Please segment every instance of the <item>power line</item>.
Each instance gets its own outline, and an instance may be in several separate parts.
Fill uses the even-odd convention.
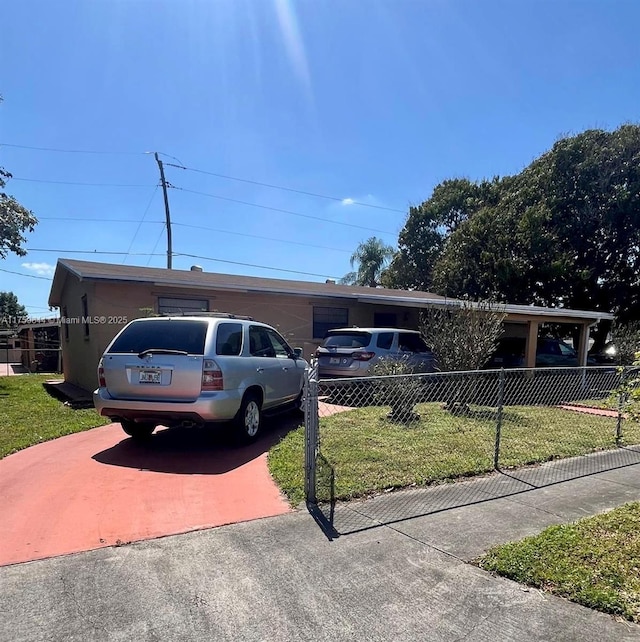
[[[273,242],[278,242],[317,249],[320,249],[345,253],[351,254],[353,251],[336,248],[326,246],[322,246],[295,241],[287,240],[278,238],[235,232],[208,227],[173,222],[172,225],[182,227],[197,229],[208,231],[261,240],[265,240]]]
[[[46,216],[42,217],[37,217],[39,221],[47,220],[54,221],[64,221],[87,222],[116,223],[143,223],[164,224],[164,221],[160,221],[148,220],[144,221],[141,219],[119,219],[97,218],[89,218],[85,217],[81,218],[75,217],[49,217]]]
[[[185,253],[173,253],[173,256],[179,256],[243,266],[290,273],[327,278],[341,279],[341,277],[333,277],[326,275],[295,270],[286,269],[235,261],[220,259]],[[84,251],[60,249],[45,249],[29,248],[28,251],[33,252],[39,251],[44,252],[55,252],[61,254],[85,254],[108,255],[122,255],[126,252],[108,251]],[[29,277],[50,280],[52,278],[43,277],[4,270],[0,270],[2,271]],[[155,253],[131,253],[132,256],[165,256],[165,253]],[[161,234],[156,243],[157,247]]]
[[[187,167],[183,165],[178,165],[170,163],[166,163],[166,165],[180,169],[197,173],[213,176],[219,178],[241,182],[264,187],[281,190],[308,196],[341,202],[348,201],[350,205],[355,205],[405,214],[405,210],[361,202],[343,198],[301,190],[293,188],[251,180],[193,168]]]
[[[291,273],[309,276],[314,276],[323,278],[340,279],[343,277],[337,277],[324,274],[312,273],[302,271],[279,268],[242,262],[227,260],[184,253],[174,253],[174,256],[180,256],[192,258],[242,266],[269,270],[281,272]]]
[[[50,252],[62,254],[89,254],[112,255],[117,255],[119,256],[128,254],[132,256],[163,256],[164,254],[160,253],[156,254],[114,251],[106,251],[90,250],[84,251],[63,249],[41,248],[28,248],[27,252]]]
[[[302,190],[285,186],[258,181],[185,166],[179,159],[163,152],[156,153],[178,161],[178,164],[172,163],[166,163],[166,165],[183,170],[224,179],[298,194],[342,203],[346,202],[350,205],[356,205],[369,208],[406,214],[406,210],[356,201],[352,199]],[[136,156],[153,154],[149,151],[140,152],[70,149],[30,146],[7,143],[0,143],[0,147],[6,147],[36,151],[78,154],[109,155],[129,155]],[[13,179],[17,180],[30,180],[36,182],[86,185],[83,183],[65,183],[57,181],[50,181],[30,179]]]
[[[29,274],[13,271],[0,268],[0,272],[3,272],[35,279],[40,279],[50,281],[52,280],[52,277],[47,277]]]
[[[156,249],[158,244],[160,241],[162,237],[165,227],[166,224],[163,223],[163,226],[157,239],[153,247],[152,252],[147,261],[146,266],[148,266],[151,261],[152,256]]]
[[[92,150],[67,149],[31,146],[7,143],[0,143],[0,147],[9,147],[13,148],[40,151],[64,153],[83,154],[108,155],[143,155],[151,153],[149,152],[102,151]]]
[[[149,201],[144,211],[142,218],[139,222],[132,239],[126,254],[121,263],[124,264],[129,254],[134,242],[137,235],[154,199],[158,189],[158,185],[156,185]]]
[[[316,220],[326,223],[371,231],[386,235],[395,236],[395,233],[391,232],[344,222],[332,220],[283,209],[221,196],[209,193],[192,190],[172,185],[173,189],[179,190],[187,193],[191,193],[221,200],[272,211],[309,219]]]
[[[242,237],[281,243],[316,249],[319,249],[351,254],[353,251],[332,247],[318,245],[278,238],[237,232],[215,228],[182,223],[172,222],[172,226],[189,228]],[[126,223],[151,224],[166,224],[162,221],[149,220],[115,219],[82,218],[64,217],[39,217],[39,221],[48,220],[72,221],[77,222]]]
[[[26,182],[67,185],[76,186],[105,187],[133,187],[137,188],[146,187],[151,187],[147,184],[127,184],[105,183],[93,183],[83,182],[65,181],[51,180],[16,177],[12,177],[12,180]]]

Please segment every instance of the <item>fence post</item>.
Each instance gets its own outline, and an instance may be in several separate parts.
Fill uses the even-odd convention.
[[[317,504],[316,487],[316,476],[319,433],[318,428],[319,424],[318,415],[318,374],[316,361],[309,369],[305,371],[304,380],[305,412],[305,498],[307,503]]]
[[[494,452],[494,458],[493,462],[495,470],[499,470],[499,460],[500,450],[501,432],[503,417],[504,394],[505,388],[505,377],[504,368],[501,367],[499,377],[498,406],[497,411],[496,430],[496,434]]]
[[[618,398],[618,408],[616,432],[615,441],[616,445],[620,444],[622,440],[622,434],[623,412],[626,390],[625,392],[626,378],[626,368],[621,368],[621,373],[620,388]]]

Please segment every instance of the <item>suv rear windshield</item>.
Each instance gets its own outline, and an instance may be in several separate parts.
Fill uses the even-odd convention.
[[[371,340],[371,333],[359,331],[347,331],[349,332],[332,333],[326,336],[323,343],[323,347],[335,347],[358,348],[368,346]]]
[[[137,354],[145,350],[153,349],[182,351],[190,354],[203,355],[208,324],[205,320],[179,320],[168,319],[159,320],[134,322],[123,330],[109,349],[108,353],[133,353]]]

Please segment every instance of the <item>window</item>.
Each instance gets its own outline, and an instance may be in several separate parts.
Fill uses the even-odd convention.
[[[291,350],[286,342],[278,333],[271,329],[267,329],[266,331],[271,342],[273,348],[275,352],[275,356],[279,358],[289,358],[291,355]]]
[[[394,333],[392,332],[382,332],[377,336],[376,347],[387,350],[391,349],[393,341]]]
[[[372,335],[368,332],[356,330],[347,330],[334,333],[329,333],[323,342],[323,347],[335,347],[360,348],[368,346],[371,341]]]
[[[81,297],[82,305],[82,309],[84,329],[84,334],[85,338],[89,338],[89,316],[88,309],[87,296],[86,294]]]
[[[265,328],[258,326],[250,326],[249,331],[250,353],[252,356],[265,357],[275,357],[276,355],[274,348],[268,335]]]
[[[395,328],[397,325],[397,316],[395,313],[379,312],[375,312],[374,315],[374,327],[380,327]]]
[[[62,309],[62,321],[64,328],[64,337],[65,341],[69,341],[69,328],[67,308],[65,305]]]
[[[577,353],[573,348],[568,345],[563,343],[559,343],[559,348],[562,355],[562,356],[569,357],[576,357]]]
[[[162,297],[158,297],[158,314],[180,315],[187,316],[191,313],[205,312],[209,311],[208,299],[190,299]]]
[[[236,356],[240,355],[242,348],[242,325],[237,323],[220,323],[218,326],[216,342],[216,351],[217,355]]]
[[[558,356],[561,354],[560,347],[556,342],[545,340],[538,346],[538,354],[542,354]]]
[[[313,338],[324,338],[328,331],[332,329],[344,327],[348,325],[348,308],[318,307],[313,307]]]
[[[173,350],[189,354],[200,355],[204,354],[205,340],[209,322],[203,320],[155,319],[137,321],[128,326],[118,337],[109,350],[109,353],[131,353],[138,354],[148,349],[165,350]]]
[[[428,347],[420,335],[412,333],[399,333],[399,347],[400,351],[405,352],[421,353],[430,351]]]

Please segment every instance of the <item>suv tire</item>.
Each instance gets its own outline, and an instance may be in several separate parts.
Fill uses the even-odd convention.
[[[148,439],[152,434],[156,427],[156,425],[152,423],[142,423],[129,420],[123,420],[120,422],[124,432],[136,441],[143,441]]]
[[[236,417],[235,423],[239,429],[239,436],[245,442],[250,442],[255,440],[260,430],[262,422],[262,418],[261,403],[257,395],[249,393],[244,397],[240,408]]]

